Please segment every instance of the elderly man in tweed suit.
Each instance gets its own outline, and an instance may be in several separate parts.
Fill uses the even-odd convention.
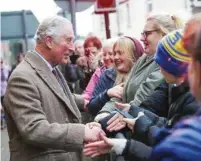
[[[56,16],[54,17],[46,18],[39,26],[36,33],[36,45],[35,50],[27,53],[24,61],[19,64],[12,74],[9,80],[8,85],[3,104],[5,110],[7,122],[9,138],[10,139],[9,144],[11,155],[11,161],[77,161],[81,160],[83,142],[91,142],[99,139],[99,135],[103,132],[100,127],[94,123],[90,123],[86,125],[81,124],[81,117],[78,106],[80,109],[84,107],[84,100],[80,96],[71,94],[67,85],[63,77],[60,72],[56,67],[66,56],[68,58],[69,50],[72,46],[74,35],[71,22],[62,17]]]

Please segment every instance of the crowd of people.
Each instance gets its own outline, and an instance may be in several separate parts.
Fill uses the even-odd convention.
[[[185,23],[179,17],[162,13],[148,16],[140,40],[132,36],[125,36],[101,41],[97,36],[89,36],[84,41],[78,40],[74,42],[74,35],[71,22],[64,18],[59,16],[47,18],[40,23],[35,35],[36,43],[35,50],[27,52],[25,58],[15,69],[9,77],[3,96],[2,101],[10,141],[9,145],[11,154],[11,161],[48,161],[52,160],[59,161],[78,161],[83,159],[83,155],[91,157],[114,153],[116,157],[121,156],[123,160],[148,161],[201,161],[201,113],[200,109],[201,89],[201,13],[194,15]],[[84,124],[81,115],[83,111],[88,114]],[[62,74],[58,65],[62,65],[66,68]],[[1,77],[1,82],[6,77]]]

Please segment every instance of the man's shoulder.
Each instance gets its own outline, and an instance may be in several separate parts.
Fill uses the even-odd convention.
[[[34,76],[32,75],[35,75],[34,69],[30,66],[30,64],[25,61],[22,61],[14,70],[11,75],[9,80],[15,78],[15,77],[19,77],[23,78],[30,79]]]

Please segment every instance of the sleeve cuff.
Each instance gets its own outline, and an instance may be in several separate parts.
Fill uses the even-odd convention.
[[[125,139],[111,139],[113,143],[112,151],[113,151],[118,155],[122,155],[123,152],[127,144],[127,140]]]
[[[123,156],[126,156],[129,151],[129,149],[131,142],[130,140],[127,140],[125,147],[122,153]]]
[[[107,90],[105,90],[101,96],[101,100],[105,100],[105,102],[109,101],[110,99],[110,98],[107,94]]]
[[[84,107],[84,103],[85,105],[84,101],[84,97],[82,95],[74,94],[75,100],[76,103],[80,111],[84,111],[85,110]]]
[[[83,146],[84,139],[85,133],[85,125],[83,124],[78,124],[72,123],[74,124],[69,124],[68,131],[66,139],[66,145],[67,143],[69,147],[69,143],[70,144],[74,145],[71,147],[80,147],[80,150]]]

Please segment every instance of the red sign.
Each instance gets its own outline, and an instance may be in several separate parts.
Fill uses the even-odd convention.
[[[116,9],[117,5],[116,0],[96,0],[95,8],[95,12],[107,12],[116,11]]]

